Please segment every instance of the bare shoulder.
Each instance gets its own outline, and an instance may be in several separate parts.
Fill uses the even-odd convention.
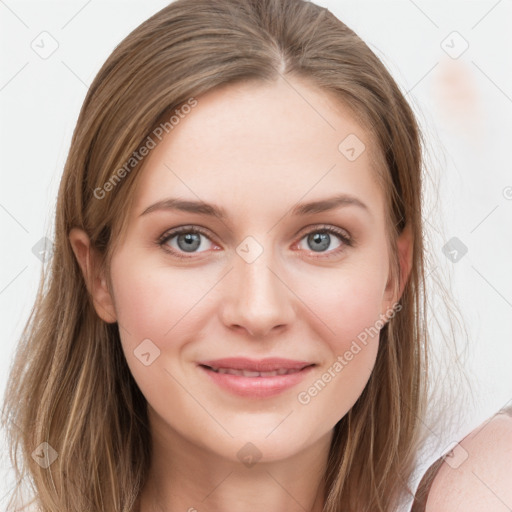
[[[512,416],[505,414],[497,414],[478,427],[462,440],[444,460],[432,484],[426,505],[426,512],[455,512],[459,511],[470,512],[477,511],[510,512],[512,508]]]

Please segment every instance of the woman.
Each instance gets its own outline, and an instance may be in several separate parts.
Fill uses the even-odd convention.
[[[23,454],[19,475],[30,473],[39,510],[78,511],[237,510],[391,511],[412,494],[410,476],[416,461],[426,401],[427,336],[425,312],[422,210],[421,136],[411,110],[389,73],[362,40],[328,11],[301,0],[177,0],[135,29],[113,52],[92,83],[79,116],[58,196],[54,255],[12,371],[5,404],[11,444]]]

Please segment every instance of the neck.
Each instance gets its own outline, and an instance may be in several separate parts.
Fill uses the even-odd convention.
[[[227,510],[236,510],[240,512],[267,512],[271,510],[286,510],[290,512],[322,512],[325,499],[325,486],[324,477],[332,435],[332,431],[300,452],[284,460],[267,461],[263,459],[248,467],[238,461],[231,460],[200,446],[191,443],[167,425],[157,425],[153,430],[152,457],[148,479],[139,497],[135,512],[221,512]]]

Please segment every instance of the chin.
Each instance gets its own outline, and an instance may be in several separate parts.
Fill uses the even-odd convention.
[[[232,438],[223,437],[223,442],[215,444],[212,448],[217,454],[234,462],[241,462],[246,465],[251,466],[247,461],[256,461],[261,463],[281,461],[295,456],[315,443],[321,435],[317,437],[308,432],[300,430],[300,426],[290,423],[284,426],[285,421],[282,425],[274,422],[270,429],[267,422],[259,428],[253,423],[238,427],[243,434],[237,435]]]

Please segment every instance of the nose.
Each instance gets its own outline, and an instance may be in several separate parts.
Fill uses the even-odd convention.
[[[278,266],[269,249],[264,251],[258,258],[250,263],[237,255],[234,258],[234,267],[224,283],[225,291],[223,295],[222,320],[225,325],[233,329],[245,329],[252,337],[261,338],[269,335],[272,330],[283,329],[292,322],[294,316],[293,299],[294,295],[290,286],[286,281],[282,268]]]

